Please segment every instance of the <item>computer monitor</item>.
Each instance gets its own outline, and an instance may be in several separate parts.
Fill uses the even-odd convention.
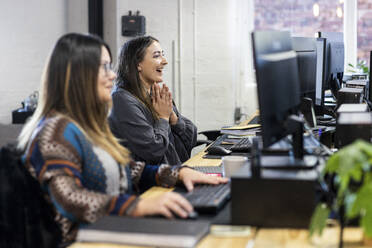
[[[324,88],[325,90],[324,83],[325,54],[326,46],[326,39],[324,38],[317,38],[316,41],[316,51],[317,55],[316,64],[316,73],[315,94],[315,99],[314,104],[315,112],[317,113],[321,113],[324,105]]]
[[[252,33],[253,54],[256,73],[258,97],[259,105],[263,147],[265,148],[285,137],[289,134],[293,134],[293,140],[296,144],[293,145],[295,157],[302,158],[303,154],[303,123],[297,118],[300,102],[300,83],[296,53],[292,50],[292,43],[290,33],[286,31],[256,31]]]
[[[324,90],[331,89],[332,93],[335,98],[337,97],[337,91],[341,88],[343,75],[344,71],[344,48],[343,33],[339,32],[318,32],[318,36],[321,38],[326,38],[325,62],[324,79],[325,79],[324,84]]]
[[[292,37],[292,42],[293,50],[296,52],[297,58],[298,67],[300,83],[300,93],[302,97],[308,97],[315,101],[316,80],[317,58],[317,51],[316,42],[315,38],[305,37]]]
[[[369,79],[368,77],[369,83],[368,81],[369,87],[369,102],[372,103],[372,86],[371,82],[372,78],[372,51],[370,51],[370,58],[369,73]]]

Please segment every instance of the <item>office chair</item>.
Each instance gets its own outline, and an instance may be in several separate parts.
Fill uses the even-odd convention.
[[[21,131],[23,127],[23,124],[1,124],[0,122],[0,147],[4,146],[9,143],[11,143],[15,144],[17,140],[17,138]]]
[[[21,161],[22,152],[17,150],[13,145],[5,145],[0,150],[0,183],[1,187],[0,196],[0,208],[1,212],[0,219],[1,226],[3,229],[2,237],[7,237],[0,239],[0,247],[12,247],[16,248],[27,247],[57,247],[61,240],[61,233],[57,224],[54,220],[53,211],[43,195],[43,193],[38,181],[30,174]]]

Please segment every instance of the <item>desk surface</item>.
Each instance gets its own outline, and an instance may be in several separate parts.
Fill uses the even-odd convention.
[[[260,229],[256,232],[255,228],[251,228],[251,234],[244,237],[219,237],[212,234],[207,235],[196,247],[201,248],[236,247],[251,248],[269,248],[273,247],[278,248],[296,248],[300,247],[305,248],[323,248],[338,247],[339,226],[335,225],[326,229],[321,237],[317,236],[308,239],[308,230],[290,229]],[[372,247],[372,240],[363,240],[363,234],[360,228],[346,228],[344,234],[344,247],[357,248],[368,247]],[[200,165],[207,166],[215,166],[219,164],[221,160],[215,159],[203,159],[204,151],[202,151],[184,163],[190,166]],[[130,248],[135,246],[107,244],[95,244],[75,243],[69,247],[72,248],[94,248],[98,247],[117,248]],[[152,197],[173,190],[167,188],[157,187],[153,187],[144,193],[141,197]]]
[[[251,230],[251,234],[243,237],[221,237],[210,234],[200,241],[197,247],[199,248],[238,247],[249,248],[269,248],[273,247],[278,248],[296,248],[300,247],[305,248],[323,248],[338,247],[339,227],[336,224],[332,227],[327,227],[324,231],[322,236],[315,236],[309,239],[307,230],[293,229],[261,229],[257,230],[253,227]],[[344,247],[357,248],[368,247],[372,247],[372,239],[364,239],[362,230],[359,228],[346,228],[344,232]],[[207,153],[203,150],[185,162],[184,164],[190,166],[216,166],[220,165],[221,161],[220,159],[203,159],[203,156]],[[72,248],[94,248],[98,247],[117,248],[124,248],[139,247],[137,246],[132,246],[109,244],[93,244],[75,243],[69,247]],[[173,190],[167,188],[157,187],[153,187],[144,193],[141,197],[152,197]]]

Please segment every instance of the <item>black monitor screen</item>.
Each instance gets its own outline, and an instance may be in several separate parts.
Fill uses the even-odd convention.
[[[292,43],[290,33],[285,31],[258,31],[252,33],[253,53],[256,74],[258,95],[262,133],[263,146],[267,147],[292,132],[286,124],[287,118],[292,114],[297,113],[300,102],[300,89],[297,60],[296,55],[292,48]]]
[[[293,49],[297,55],[298,68],[299,72],[300,84],[300,91],[302,96],[311,98],[315,102],[316,77],[317,61],[317,57],[316,42],[315,38],[303,37],[292,37],[292,41]]]
[[[324,66],[325,54],[326,39],[324,38],[317,38],[316,41],[317,63],[316,61],[316,82],[315,99],[314,104],[316,108],[319,107],[323,107],[324,101]]]
[[[319,32],[318,34],[320,38],[326,38],[325,64],[324,76],[325,80],[324,85],[325,89],[331,89],[334,96],[336,96],[337,91],[341,87],[344,69],[344,50],[343,33],[339,32]]]
[[[371,81],[372,77],[371,79],[372,75],[372,51],[370,51],[370,59],[369,63],[370,61],[369,72],[369,101],[372,102],[372,86]]]

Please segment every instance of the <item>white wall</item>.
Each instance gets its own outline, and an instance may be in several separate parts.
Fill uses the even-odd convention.
[[[240,30],[236,29],[237,17],[242,4],[246,0],[161,0],[157,1],[139,0],[134,1],[126,0],[104,0],[104,38],[109,43],[114,55],[114,62],[121,46],[129,37],[121,37],[121,16],[127,14],[129,10],[135,11],[139,10],[146,18],[146,30],[148,35],[152,35],[160,40],[162,46],[166,53],[169,64],[165,73],[165,81],[174,93],[175,100],[182,113],[196,123],[200,131],[214,128],[233,123],[233,115],[235,106],[245,104],[252,107],[244,108],[252,113],[255,108],[255,90],[254,86],[245,87],[243,79],[239,75],[243,73],[237,67],[237,54],[241,53],[238,43]],[[31,1],[21,0],[2,0],[0,4],[0,32],[4,35],[0,42],[3,52],[0,58],[0,95],[0,123],[11,123],[11,111],[21,106],[21,102],[34,91],[39,89],[41,74],[48,55],[57,39],[66,32],[88,32],[88,0],[35,0]],[[249,94],[244,92],[248,88]],[[247,99],[247,95],[253,96]]]
[[[31,1],[25,0],[4,0],[0,2],[0,32],[3,36],[0,40],[0,45],[2,52],[0,59],[0,122],[7,124],[11,123],[11,111],[22,106],[20,102],[34,91],[38,89],[41,75],[45,61],[55,41],[66,29],[66,5],[64,1],[56,0],[35,0]]]
[[[69,31],[88,33],[88,0],[69,0],[65,1],[59,0],[2,0],[0,3],[0,32],[3,36],[0,40],[0,46],[2,49],[2,53],[0,57],[0,123],[8,124],[11,123],[11,111],[21,107],[21,102],[28,96],[36,90],[39,90],[41,75],[46,61],[55,43],[60,36]]]
[[[77,32],[88,33],[88,0],[64,0],[66,3],[66,12],[65,19],[66,17],[67,27],[66,32]]]
[[[140,11],[146,18],[146,34],[151,35],[159,39],[169,62],[164,76],[165,82],[173,91],[175,100],[182,113],[189,118],[202,130],[216,128],[233,123],[234,108],[236,104],[235,97],[236,86],[240,81],[236,74],[240,71],[235,69],[236,63],[236,55],[238,47],[236,41],[237,35],[235,27],[237,22],[236,13],[239,6],[234,3],[238,0],[205,0],[201,1],[181,0],[164,0],[153,2],[142,0],[133,1],[127,0],[108,0],[104,2],[105,39],[111,46],[113,53],[117,53],[122,45],[129,37],[121,37],[121,16],[127,14],[129,10],[133,12]],[[111,23],[109,27],[105,27],[107,23]]]

